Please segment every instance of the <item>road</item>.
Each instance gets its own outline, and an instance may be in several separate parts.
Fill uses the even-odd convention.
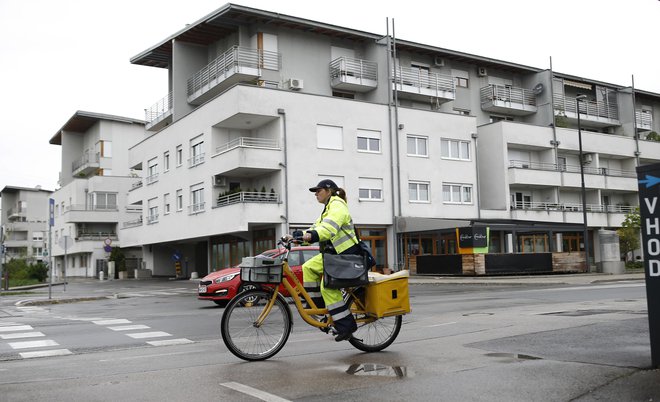
[[[489,401],[649,400],[660,395],[659,381],[658,372],[644,369],[651,366],[644,281],[623,282],[574,286],[501,286],[429,284],[411,284],[412,314],[406,316],[400,337],[384,352],[372,354],[361,353],[345,342],[337,343],[329,336],[297,320],[291,337],[282,351],[269,361],[246,363],[229,353],[220,339],[219,322],[223,309],[195,299],[194,284],[183,282],[133,283],[110,290],[117,297],[72,303],[16,306],[19,299],[30,299],[30,295],[3,297],[0,306],[0,393],[6,401],[113,401],[124,399],[133,401],[214,399],[232,401],[278,400],[333,401],[338,399],[392,401],[408,400]],[[69,285],[70,292],[92,296],[106,294],[92,284]]]

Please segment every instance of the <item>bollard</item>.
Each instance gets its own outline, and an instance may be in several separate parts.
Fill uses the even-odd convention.
[[[103,281],[104,279],[104,271],[100,271],[99,274],[99,280]]]

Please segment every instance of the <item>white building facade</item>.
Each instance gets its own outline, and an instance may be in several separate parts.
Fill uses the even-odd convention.
[[[1,207],[0,212],[0,228],[4,233],[5,261],[13,259],[25,259],[29,262],[47,261],[48,225],[48,199],[52,192],[39,187],[29,188],[10,186],[5,186],[0,192]]]

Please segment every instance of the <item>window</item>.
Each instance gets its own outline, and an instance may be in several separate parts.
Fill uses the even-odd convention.
[[[468,88],[469,86],[469,82],[468,78],[458,77],[454,77],[454,82],[456,87]]]
[[[110,158],[112,157],[112,141],[102,140],[96,143],[95,148],[96,153],[101,157]]]
[[[204,197],[204,188],[200,186],[202,184],[198,184],[191,187],[191,202],[189,208],[189,214],[195,214],[203,212],[205,208]]]
[[[178,145],[176,148],[176,166],[178,167],[182,165],[183,157],[182,145]]]
[[[357,129],[357,145],[358,151],[380,153],[381,132],[379,131]]]
[[[148,209],[147,224],[152,224],[158,222],[158,213],[157,198],[153,198],[153,199],[148,200]]]
[[[117,194],[115,193],[94,192],[89,194],[89,200],[91,205],[94,210],[117,210]]]
[[[158,181],[158,167],[157,158],[154,158],[148,161],[148,168],[146,180],[147,184],[151,184],[157,181]]]
[[[164,153],[164,172],[165,172],[169,171],[170,165],[170,156],[169,151],[168,151]]]
[[[359,180],[359,200],[364,201],[380,201],[383,199],[382,194],[382,179],[378,178],[364,178],[360,177]]]
[[[456,159],[465,160],[470,160],[470,141],[463,141],[447,139],[441,139],[441,154],[442,158]]]
[[[33,232],[32,235],[32,240],[35,241],[43,241],[44,239],[44,233],[42,232]]]
[[[407,154],[410,156],[428,156],[427,145],[428,139],[427,137],[413,136],[407,136]]]
[[[171,194],[167,193],[163,195],[164,203],[164,214],[166,215],[170,213],[170,195]]]
[[[183,207],[183,199],[182,190],[180,189],[179,188],[176,192],[176,210],[178,211],[182,211]]]
[[[199,138],[191,140],[190,156],[189,163],[189,167],[193,167],[198,165],[204,162],[203,142]]]
[[[443,184],[443,202],[447,203],[468,204],[472,204],[472,185],[460,184]]]
[[[318,124],[317,127],[317,148],[328,149],[343,150],[343,143],[342,139],[343,135],[343,131],[342,127],[323,125]]]
[[[489,118],[491,123],[502,121],[513,121],[515,120],[511,117],[507,116],[500,116],[491,115]]]
[[[409,182],[409,202],[430,202],[429,191],[429,183],[421,182]]]

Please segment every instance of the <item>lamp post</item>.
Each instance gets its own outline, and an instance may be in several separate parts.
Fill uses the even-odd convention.
[[[584,164],[581,129],[580,110],[580,102],[588,97],[582,94],[575,97],[577,113],[577,122],[579,146],[580,171],[581,181],[581,195],[582,201],[583,223],[583,233],[585,256],[586,272],[589,272],[590,268],[589,259],[589,249],[588,228],[586,202],[586,193],[584,177]]]

